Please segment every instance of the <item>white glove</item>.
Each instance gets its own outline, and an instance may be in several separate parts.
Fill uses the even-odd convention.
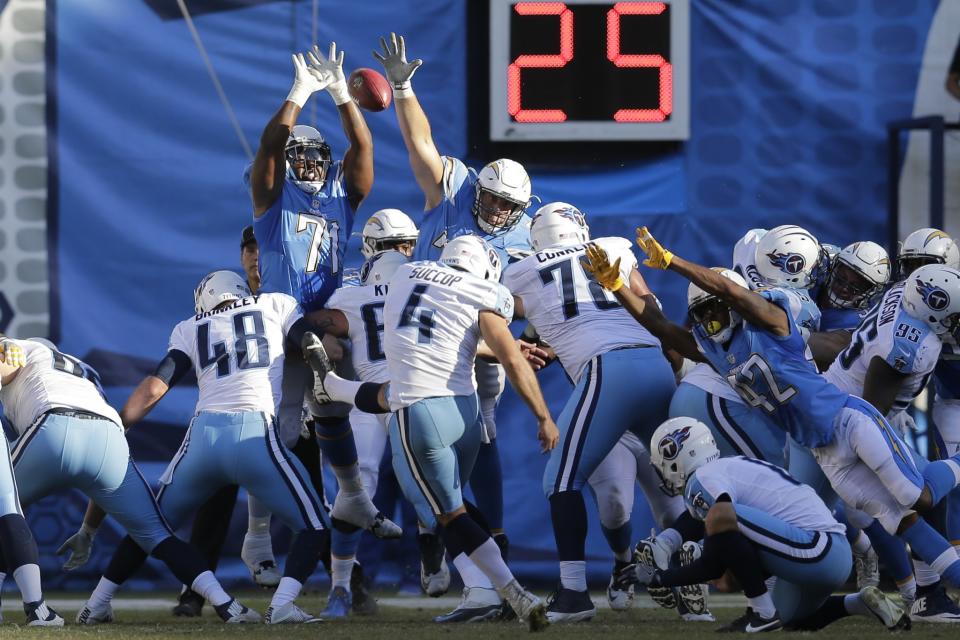
[[[340,52],[338,57],[335,42],[331,42],[328,56],[324,57],[318,46],[314,45],[313,50],[307,54],[310,62],[308,70],[311,75],[332,97],[336,105],[341,105],[351,101],[347,86],[346,78],[343,71],[344,51]]]
[[[406,58],[404,37],[391,33],[391,42],[389,46],[383,37],[380,38],[382,52],[373,51],[373,55],[384,67],[388,81],[392,84],[395,97],[405,98],[413,95],[411,79],[415,72],[422,64],[422,59],[416,59],[408,62]]]
[[[70,550],[70,554],[63,566],[63,570],[70,571],[80,567],[87,563],[90,557],[92,548],[93,540],[98,530],[89,528],[84,523],[79,531],[65,541],[57,551],[57,555],[61,555]]]
[[[322,82],[312,74],[303,54],[293,54],[292,58],[295,69],[295,80],[286,100],[294,103],[302,109],[308,98],[315,92],[325,88],[326,84]]]

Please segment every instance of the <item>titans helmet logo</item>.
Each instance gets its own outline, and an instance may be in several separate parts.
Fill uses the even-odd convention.
[[[683,427],[664,436],[658,444],[658,449],[660,453],[665,460],[673,460],[678,456],[683,444],[690,436],[690,427]]]
[[[917,290],[928,307],[935,311],[941,311],[947,308],[950,303],[950,296],[944,289],[929,283],[924,282],[918,278],[915,281]]]
[[[564,207],[556,210],[556,213],[572,222],[580,227],[584,227],[586,224],[583,215],[575,209],[571,207]]]
[[[771,252],[766,255],[773,266],[791,275],[795,275],[801,272],[805,267],[805,260],[802,255],[795,253],[787,253],[789,254]]]

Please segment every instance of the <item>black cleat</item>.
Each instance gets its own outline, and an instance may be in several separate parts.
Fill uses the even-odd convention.
[[[326,404],[332,401],[325,388],[324,383],[326,375],[333,370],[333,366],[318,336],[312,332],[304,332],[301,342],[301,347],[304,358],[313,370],[315,374],[313,391],[316,401],[320,404]]]
[[[591,599],[588,591],[577,591],[565,588],[561,584],[548,600],[547,607],[547,617],[550,623],[570,623],[588,621],[596,616],[597,610]]]
[[[177,617],[198,617],[202,615],[202,609],[205,602],[204,598],[192,590],[188,588],[180,594],[177,605],[172,608],[172,614]]]
[[[350,585],[352,594],[352,612],[359,615],[376,615],[378,612],[378,605],[376,600],[367,588],[362,567],[359,563],[355,562],[352,569]]]
[[[752,608],[748,607],[744,615],[736,619],[729,624],[716,630],[718,633],[754,633],[769,632],[779,630],[783,626],[778,613],[775,613],[771,619],[763,618],[758,614],[754,612]]]

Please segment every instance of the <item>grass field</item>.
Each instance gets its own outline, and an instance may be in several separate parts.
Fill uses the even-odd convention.
[[[0,637],[61,638],[87,638],[128,640],[196,637],[206,639],[306,638],[376,640],[418,640],[422,638],[460,638],[467,640],[527,636],[526,628],[516,622],[463,625],[437,625],[430,618],[447,610],[445,606],[455,601],[446,598],[437,608],[438,601],[424,598],[387,598],[381,601],[381,613],[374,617],[353,617],[343,622],[326,622],[310,625],[289,625],[270,627],[263,625],[224,625],[207,609],[201,619],[173,618],[168,611],[175,601],[173,594],[151,594],[142,607],[130,600],[119,599],[116,609],[117,623],[85,628],[72,623],[81,602],[73,593],[69,597],[50,594],[47,599],[67,620],[68,626],[62,629],[27,629],[21,626],[23,615],[9,596],[4,604],[4,623],[0,628]],[[703,640],[716,637],[714,631],[720,623],[682,623],[674,613],[653,607],[645,595],[639,594],[637,602],[638,607],[625,613],[616,613],[602,607],[593,622],[566,626],[554,625],[544,633],[550,637],[565,638],[602,637],[606,640],[624,639],[637,640],[682,637],[686,640]],[[847,618],[816,634],[818,639],[841,638],[851,640],[887,633],[880,625],[861,618]],[[729,621],[742,613],[742,598],[723,596],[714,599],[712,607],[720,622]],[[908,634],[917,639],[957,637],[957,629],[949,625],[929,625],[916,625]],[[238,594],[244,603],[263,613],[269,600],[261,592]],[[297,601],[307,610],[317,614],[322,608],[325,601],[316,595],[308,595]],[[605,604],[603,594],[594,594],[594,601],[599,605]]]

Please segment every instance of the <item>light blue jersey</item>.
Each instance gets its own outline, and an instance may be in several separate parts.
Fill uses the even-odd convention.
[[[415,261],[437,261],[446,243],[459,236],[471,234],[483,238],[497,251],[503,267],[532,253],[529,235],[531,219],[525,213],[511,229],[493,234],[489,234],[480,229],[472,211],[475,198],[476,174],[457,159],[443,156],[444,169],[442,182],[443,199],[437,206],[426,212],[420,226],[420,233],[413,257]]]
[[[824,307],[821,311],[820,331],[830,331],[844,329],[853,330],[859,325],[865,314],[865,311],[858,309],[843,309],[828,307]]]
[[[354,221],[354,213],[348,200],[343,182],[341,162],[331,166],[330,173],[334,176],[318,194],[310,195],[288,180],[284,184],[281,196],[261,217],[254,219],[254,232],[259,245],[259,265],[261,276],[261,293],[278,292],[288,294],[297,300],[305,312],[321,309],[333,291],[342,284],[344,255]]]
[[[710,339],[698,324],[692,331],[701,351],[716,371],[725,377],[749,406],[764,410],[799,443],[811,448],[823,446],[833,441],[833,420],[847,401],[848,395],[827,382],[818,372],[805,341],[809,328],[803,327],[795,320],[795,305],[799,304],[794,290],[768,289],[758,293],[785,310],[790,330],[789,335],[780,338],[745,321],[736,328],[730,341],[724,346]],[[813,315],[806,320],[812,327]]]

